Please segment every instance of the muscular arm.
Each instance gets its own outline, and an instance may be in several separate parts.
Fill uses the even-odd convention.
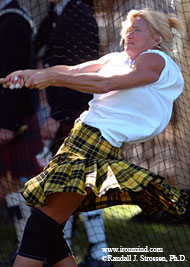
[[[63,65],[59,65],[47,68],[48,69],[31,69],[15,71],[6,76],[6,80],[8,81],[5,86],[5,87],[9,87],[11,83],[12,84],[20,83],[20,88],[25,85],[31,88],[36,88],[41,89],[45,88],[49,86],[59,86],[66,87],[66,86],[63,80],[64,75],[73,77],[78,74],[86,73],[94,73],[101,69],[106,62],[108,62],[111,54],[108,54],[96,60],[87,61],[87,62],[72,66]],[[55,84],[55,80],[57,79],[57,84],[59,75],[61,75],[61,78],[60,85]],[[14,78],[15,76],[20,77],[19,80],[15,81]],[[71,88],[71,86],[68,87]],[[25,84],[24,83],[25,80]]]
[[[63,86],[79,91],[89,93],[98,93],[100,94],[115,90],[121,90],[139,86],[152,83],[158,80],[161,73],[163,69],[165,64],[164,60],[161,56],[156,54],[151,53],[141,55],[137,58],[134,64],[129,67],[126,67],[125,71],[118,75],[107,75],[107,76],[96,73],[107,61],[109,61],[110,54],[101,58],[98,60],[92,61],[78,65],[69,67],[70,66],[56,66],[39,71],[33,70],[33,74],[29,75],[29,78],[25,77],[26,81],[25,85],[31,88],[37,88],[42,89],[46,87],[51,85],[56,86]],[[24,76],[24,72],[19,74]]]
[[[106,64],[109,60],[112,54],[108,54],[96,60],[93,60],[89,61],[73,66],[59,65],[51,67],[47,69],[49,73],[54,72],[59,72],[63,74],[74,75],[85,73],[85,74],[90,73],[95,73],[102,68],[104,64]]]
[[[68,87],[78,91],[94,93],[104,93],[115,90],[129,89],[130,88],[155,82],[159,77],[163,69],[165,64],[164,59],[160,56],[156,54],[145,54],[138,57],[136,62],[128,68],[126,66],[126,70],[123,74],[106,76],[93,72],[96,71],[96,67],[101,67],[98,65],[93,65],[89,68],[84,65],[83,66],[80,71],[79,71],[74,68],[72,74],[69,72],[63,74],[59,69],[56,73],[50,69],[50,75],[55,86],[61,86],[61,83]],[[88,71],[88,73],[85,72]]]

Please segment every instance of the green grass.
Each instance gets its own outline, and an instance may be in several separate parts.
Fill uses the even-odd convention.
[[[16,239],[16,235],[15,230],[12,224],[8,222],[7,223],[0,221],[0,262],[3,261],[4,261],[13,253],[15,253],[16,247],[16,243],[17,243]]]
[[[147,246],[150,248],[159,248],[163,249],[163,252],[149,252],[145,253],[141,252],[135,252],[109,253],[116,257],[126,256],[128,254],[132,255],[136,254],[138,258],[142,255],[149,257],[165,257],[169,261],[169,255],[185,255],[187,261],[170,261],[166,262],[156,261],[158,262],[150,261],[134,261],[123,262],[119,261],[113,263],[115,267],[133,266],[138,267],[151,267],[155,266],[168,267],[190,267],[190,229],[189,225],[173,225],[148,223],[139,223],[130,221],[131,218],[140,212],[139,208],[135,206],[117,206],[115,207],[104,209],[104,221],[106,232],[108,247],[113,248],[121,248],[119,247],[128,248],[144,248]],[[81,219],[78,223],[77,228],[77,236],[73,240],[73,249],[78,263],[81,261],[87,249],[88,245],[86,234],[84,234],[85,230]]]
[[[103,214],[108,246],[110,248],[121,248],[119,247],[128,248],[144,248],[147,246],[153,248],[162,248],[164,252],[150,253],[137,252],[135,253],[130,252],[114,253],[109,253],[112,255],[118,257],[125,256],[128,254],[135,255],[144,255],[149,257],[158,256],[165,256],[168,260],[170,255],[179,255],[181,254],[186,256],[187,261],[176,262],[172,261],[164,262],[149,262],[136,261],[120,262],[118,261],[114,262],[114,267],[151,267],[155,266],[166,267],[190,267],[190,224],[176,225],[161,224],[145,222],[147,223],[137,223],[130,220],[142,210],[136,206],[116,206],[114,207],[105,209]],[[16,241],[16,235],[13,226],[10,224],[0,223],[0,261],[5,260],[7,256],[15,251]],[[82,261],[88,249],[88,241],[85,228],[83,223],[83,219],[80,215],[78,221],[77,219],[75,234],[72,241],[72,247],[78,263]]]

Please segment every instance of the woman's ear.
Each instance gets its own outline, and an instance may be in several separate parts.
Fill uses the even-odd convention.
[[[159,34],[155,36],[155,47],[159,47],[162,41],[162,36]]]

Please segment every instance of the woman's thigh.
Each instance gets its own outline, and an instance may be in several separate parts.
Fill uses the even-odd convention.
[[[41,211],[59,223],[62,223],[67,221],[67,220],[77,208],[79,205],[87,196],[90,193],[92,192],[90,188],[87,188],[86,191],[87,191],[87,195],[83,196],[77,193],[71,192],[58,192],[54,193],[47,197],[47,205],[43,207],[36,206],[36,208],[40,209]]]

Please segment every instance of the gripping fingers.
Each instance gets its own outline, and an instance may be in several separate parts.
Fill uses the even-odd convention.
[[[19,75],[18,76],[17,75],[13,76],[11,79],[10,77],[4,87],[11,89],[21,89],[24,85],[24,78]]]
[[[25,86],[31,89],[33,89],[35,87],[32,81],[32,79],[28,79],[25,83]]]

